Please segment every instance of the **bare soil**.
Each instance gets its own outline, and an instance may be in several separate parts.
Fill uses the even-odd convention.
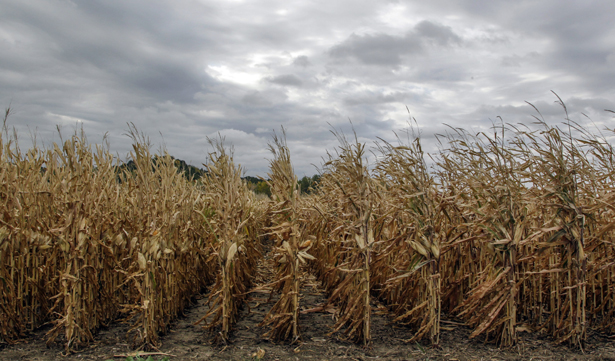
[[[376,304],[372,322],[373,343],[368,347],[362,347],[343,340],[342,335],[328,335],[335,322],[335,311],[332,307],[316,312],[304,312],[300,319],[302,339],[294,345],[272,343],[262,337],[267,330],[257,327],[275,301],[268,301],[268,293],[251,293],[248,306],[243,311],[227,346],[210,345],[211,336],[199,326],[192,325],[208,311],[206,295],[198,297],[196,304],[185,312],[185,316],[177,320],[168,334],[162,337],[160,352],[170,355],[170,360],[257,360],[256,353],[260,350],[265,351],[262,360],[517,360],[615,360],[615,342],[605,335],[591,333],[584,350],[574,350],[565,345],[555,345],[546,337],[536,333],[522,333],[519,345],[513,349],[500,349],[494,345],[475,340],[469,340],[470,330],[457,320],[444,320],[440,347],[434,348],[427,344],[407,343],[414,333],[411,329],[389,324],[390,320]],[[0,346],[0,360],[123,360],[128,355],[133,355],[125,336],[127,325],[117,324],[98,332],[95,342],[77,354],[63,356],[63,349],[61,344],[46,347],[44,340],[45,329],[34,332],[27,340],[12,346]],[[302,291],[302,303],[307,311],[325,303],[325,294],[313,279],[305,284]]]

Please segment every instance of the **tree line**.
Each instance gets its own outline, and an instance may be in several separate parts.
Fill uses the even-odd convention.
[[[207,175],[207,170],[193,166],[180,159],[171,156],[177,169],[178,173],[182,173],[186,179],[198,182]],[[248,183],[249,188],[257,194],[263,194],[271,197],[271,190],[268,181],[258,177],[246,176],[241,178]],[[320,174],[316,174],[310,177],[304,176],[297,181],[300,192],[304,194],[311,194],[316,188],[317,190],[320,180]],[[136,165],[133,160],[131,160],[116,167],[116,170],[120,172],[124,170],[132,171],[136,171]],[[152,159],[152,166],[155,166],[158,160],[158,156],[154,156]]]
[[[264,194],[271,197],[271,190],[269,184],[269,180],[264,180],[260,178],[249,176],[241,178],[246,181],[251,189],[257,194]],[[299,187],[300,192],[304,194],[310,194],[315,191],[318,187],[321,178],[319,174],[316,174],[310,177],[304,175],[297,183]]]

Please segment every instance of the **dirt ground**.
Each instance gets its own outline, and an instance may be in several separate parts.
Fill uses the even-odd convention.
[[[364,348],[345,341],[338,336],[327,335],[334,322],[334,311],[331,307],[324,311],[303,313],[300,320],[302,335],[301,343],[292,345],[272,344],[261,336],[267,331],[257,326],[274,302],[267,303],[268,293],[253,293],[249,303],[251,309],[245,308],[228,345],[224,347],[210,345],[211,336],[200,327],[192,325],[209,310],[205,296],[200,297],[195,305],[185,312],[185,316],[176,321],[169,333],[162,338],[161,352],[170,355],[170,360],[259,360],[255,355],[259,350],[263,360],[512,360],[615,360],[615,341],[604,335],[590,333],[584,352],[573,350],[564,345],[554,345],[547,337],[531,333],[521,333],[521,342],[517,348],[505,350],[499,349],[494,345],[468,339],[471,330],[456,320],[442,320],[441,348],[433,348],[427,344],[407,343],[403,341],[412,337],[412,330],[389,324],[389,318],[376,310],[373,316],[372,325],[373,342],[370,347]],[[37,331],[25,342],[10,346],[0,346],[0,360],[124,360],[126,355],[135,353],[129,347],[125,336],[127,329],[126,325],[118,324],[99,332],[96,341],[79,353],[63,357],[61,344],[47,348],[44,341],[45,330]],[[325,295],[316,282],[310,281],[302,289],[302,303],[309,309],[325,303]],[[163,356],[154,356],[157,360]]]

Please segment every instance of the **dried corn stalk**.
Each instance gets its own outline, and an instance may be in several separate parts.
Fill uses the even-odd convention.
[[[419,138],[417,136],[409,146],[394,147],[388,143],[380,149],[384,157],[378,165],[381,181],[387,183],[387,207],[392,210],[387,217],[391,219],[387,224],[388,238],[394,240],[386,249],[378,255],[376,263],[381,263],[383,268],[392,270],[382,276],[380,271],[375,277],[384,287],[380,293],[392,305],[397,321],[418,326],[418,331],[410,341],[418,340],[427,335],[434,346],[439,343],[441,304],[441,288],[440,263],[441,243],[447,239],[446,225],[442,208],[443,197],[439,194],[433,177],[429,174]]]
[[[557,281],[551,284],[551,316],[548,321],[548,328],[558,342],[569,341],[570,344],[581,348],[586,338],[587,326],[586,305],[587,297],[587,255],[585,251],[586,226],[587,212],[583,209],[579,186],[579,176],[591,171],[589,165],[574,139],[557,128],[553,128],[544,124],[545,129],[540,139],[533,134],[527,134],[528,146],[527,158],[532,162],[533,168],[529,178],[541,190],[538,198],[546,211],[551,211],[543,217],[551,231],[548,239],[538,245],[540,252],[550,251],[549,268],[565,270],[554,274]]]
[[[106,237],[107,248],[121,260],[115,267],[124,276],[121,283],[116,288],[123,316],[133,323],[128,333],[135,347],[153,348],[160,345],[159,335],[169,330],[170,324],[190,302],[193,295],[199,292],[213,280],[212,251],[209,242],[211,236],[195,210],[202,207],[202,194],[198,187],[178,173],[173,160],[170,156],[151,156],[147,139],[132,127],[133,147],[132,159],[133,169],[127,168],[121,176],[121,184],[124,191],[122,214],[117,226],[121,229],[108,233],[117,235]]]
[[[327,257],[323,260],[325,269],[319,273],[328,278],[334,277],[333,281],[322,280],[330,291],[329,300],[338,304],[340,309],[338,321],[334,327],[334,333],[345,327],[345,334],[357,342],[367,345],[371,339],[371,310],[370,299],[371,295],[370,268],[372,261],[372,251],[375,241],[372,225],[373,221],[372,211],[377,200],[375,192],[376,184],[370,175],[365,162],[365,145],[357,141],[353,144],[348,143],[343,136],[338,135],[341,144],[339,157],[325,163],[326,171],[321,180],[320,188],[328,202],[320,206],[331,208],[328,212],[334,230],[328,239],[321,240],[321,245],[328,249],[315,257]]]
[[[191,296],[201,290],[212,276],[207,264],[207,247],[199,240],[208,238],[208,232],[195,221],[200,216],[192,211],[199,204],[200,194],[196,186],[179,176],[169,157],[153,162],[144,144],[135,143],[136,157],[133,167],[119,172],[109,151],[99,146],[92,150],[82,133],[47,151],[30,150],[24,158],[16,148],[3,147],[1,186],[15,197],[1,199],[10,211],[1,215],[4,223],[0,245],[0,276],[5,284],[0,291],[0,318],[8,321],[0,323],[1,337],[7,342],[23,336],[26,330],[31,330],[49,321],[55,326],[48,332],[48,342],[63,341],[68,352],[77,350],[91,341],[96,330],[124,316],[134,321],[131,329],[136,346],[157,346],[159,334],[167,330],[170,322],[190,301]]]
[[[466,299],[455,309],[475,328],[470,337],[475,337],[481,334],[495,334],[499,344],[506,347],[514,345],[517,341],[517,314],[519,271],[518,259],[519,245],[529,234],[526,224],[527,210],[527,192],[519,175],[525,171],[518,161],[514,150],[505,145],[505,127],[501,126],[501,135],[495,130],[492,138],[483,133],[476,137],[466,137],[461,141],[450,140],[452,148],[444,157],[453,157],[441,163],[448,173],[454,174],[468,188],[468,200],[459,206],[467,212],[473,214],[473,223],[468,232],[487,250],[484,254],[490,258],[485,268],[480,271],[481,278],[475,282]]]
[[[210,310],[197,324],[212,316],[214,317],[205,327],[210,330],[219,329],[217,340],[227,342],[233,325],[237,319],[239,310],[245,299],[256,269],[256,263],[260,255],[260,245],[254,233],[250,232],[250,223],[255,221],[253,210],[254,195],[241,178],[241,167],[234,165],[232,154],[228,154],[221,141],[210,141],[215,150],[210,156],[210,163],[206,165],[208,173],[204,181],[204,189],[206,193],[207,200],[204,207],[200,212],[204,222],[209,228],[214,237],[213,247],[218,259],[219,274],[211,291],[210,302],[213,300]]]
[[[269,182],[272,194],[272,203],[270,209],[271,226],[268,234],[274,238],[274,254],[272,267],[276,270],[273,292],[280,292],[280,297],[265,317],[261,325],[272,327],[265,335],[275,341],[286,340],[296,341],[300,338],[299,325],[300,297],[301,282],[303,277],[301,265],[314,258],[308,252],[311,242],[305,239],[302,224],[298,218],[299,196],[299,190],[297,180],[290,161],[290,153],[285,140],[285,135],[283,130],[283,138],[279,138],[274,134],[274,142],[268,146],[275,157],[270,163]]]

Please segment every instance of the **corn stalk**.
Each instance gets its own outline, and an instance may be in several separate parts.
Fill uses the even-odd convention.
[[[239,310],[245,299],[256,270],[256,263],[260,255],[260,244],[254,233],[249,231],[251,224],[255,219],[253,212],[254,195],[247,187],[241,178],[241,167],[234,165],[232,154],[227,152],[220,140],[210,142],[215,150],[210,156],[210,162],[206,165],[208,173],[204,183],[207,200],[203,209],[199,212],[214,238],[213,247],[218,259],[219,274],[211,292],[209,302],[213,301],[209,312],[195,324],[206,321],[209,316],[213,316],[213,320],[206,324],[205,328],[212,330],[219,328],[216,340],[223,342],[228,341],[232,327],[237,320]]]

